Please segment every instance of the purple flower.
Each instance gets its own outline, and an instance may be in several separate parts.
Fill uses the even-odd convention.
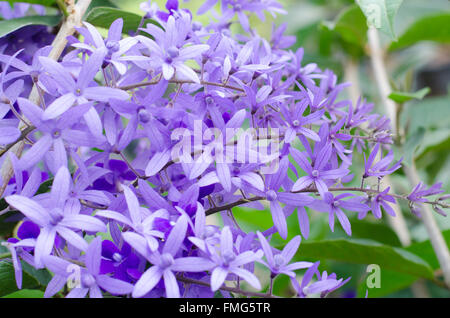
[[[144,36],[138,36],[136,37],[145,47],[149,49],[152,54],[151,62],[155,69],[160,69],[165,80],[170,80],[176,74],[199,84],[200,82],[198,75],[189,67],[183,63],[187,60],[194,59],[200,57],[201,53],[209,49],[209,46],[205,44],[192,45],[185,47],[187,31],[190,27],[190,19],[184,15],[180,18],[176,19],[172,16],[169,17],[164,31],[152,24],[148,24],[146,29],[142,29],[153,36],[155,40],[149,38]]]
[[[185,238],[188,223],[186,217],[182,214],[171,231],[162,249],[161,253],[158,251],[151,251],[148,246],[147,241],[141,236],[135,233],[129,232],[123,234],[124,239],[140,254],[146,258],[153,265],[144,272],[135,285],[132,293],[133,297],[142,297],[151,291],[163,277],[166,290],[166,296],[169,298],[180,298],[179,287],[174,272],[201,272],[211,269],[213,263],[204,258],[198,257],[177,257],[178,252]]]
[[[126,100],[130,96],[126,92],[115,88],[96,86],[90,86],[94,78],[103,62],[105,56],[105,52],[98,50],[93,53],[83,65],[80,72],[76,83],[70,73],[62,65],[47,57],[40,57],[40,61],[44,68],[45,72],[49,73],[55,82],[61,95],[44,111],[43,118],[45,120],[56,118],[65,112],[76,103],[80,104],[84,104],[90,101],[95,101],[106,102],[111,98]],[[94,134],[101,135],[102,129],[101,120],[95,108],[90,108],[84,117],[88,126]]]
[[[308,238],[310,229],[310,213],[326,212],[333,232],[336,216],[345,232],[351,235],[351,225],[346,212],[355,211],[361,219],[370,211],[379,219],[384,212],[395,215],[391,205],[400,195],[351,187],[359,155],[371,144],[373,148],[365,161],[363,179],[393,174],[401,165],[393,161],[389,118],[372,113],[373,105],[360,98],[355,104],[340,96],[350,83],[339,83],[337,74],[314,63],[304,63],[304,49],[290,50],[296,37],[284,35],[287,25],[274,26],[270,39],[259,36],[250,23],[253,14],[263,21],[267,12],[273,15],[285,12],[276,0],[208,0],[202,3],[198,13],[204,13],[218,4],[220,14],[211,9],[212,20],[208,25],[195,21],[190,11],[181,9],[178,0],[169,0],[161,11],[153,0],[140,5],[145,13],[137,30],[123,37],[127,18],[119,18],[111,23],[105,36],[91,24],[85,22],[68,41],[68,49],[58,55],[50,44],[58,30],[41,26],[26,26],[0,38],[0,159],[3,183],[0,190],[7,205],[1,204],[0,214],[15,210],[13,221],[22,220],[16,236],[3,243],[10,252],[17,283],[21,288],[23,261],[37,269],[45,266],[54,274],[43,296],[52,297],[67,284],[69,297],[101,297],[107,294],[140,297],[213,297],[218,290],[225,298],[232,295],[221,286],[244,281],[256,289],[262,288],[255,263],[260,263],[269,269],[271,276],[288,275],[299,297],[318,294],[323,297],[348,281],[318,270],[318,264],[292,261],[301,241],[299,234],[278,249],[269,238],[277,233],[285,240],[288,236],[288,221],[296,210],[301,236]],[[446,195],[429,202],[429,196],[442,192],[440,183],[428,188],[421,183],[405,198],[415,214],[418,204],[429,203],[440,214]],[[260,211],[269,209],[273,223],[269,228],[250,232],[236,215],[240,206]],[[31,4],[7,4],[0,1],[0,12],[6,20],[31,14]],[[295,277],[299,269],[307,269],[301,283]],[[236,22],[247,32],[234,34]],[[44,7],[33,7],[38,14],[44,14]],[[146,24],[148,17],[158,22]]]
[[[281,104],[281,110],[284,111],[284,115],[290,127],[286,130],[285,135],[285,141],[289,143],[293,142],[296,138],[297,134],[301,134],[315,141],[320,141],[320,137],[317,133],[310,129],[305,127],[307,125],[316,123],[323,115],[325,111],[324,110],[320,110],[303,117],[303,113],[304,113],[308,105],[307,101],[305,99],[304,101],[296,104],[289,110]]]
[[[337,217],[345,232],[349,235],[351,235],[351,226],[348,218],[342,210],[345,209],[361,213],[367,212],[370,208],[366,204],[360,203],[361,198],[353,198],[346,200],[342,199],[353,195],[348,193],[339,194],[335,198],[331,192],[326,192],[323,197],[323,201],[321,200],[316,200],[310,207],[317,210],[321,212],[325,212],[329,214],[329,225],[331,230],[334,231],[335,215]]]
[[[99,51],[99,56],[104,55],[104,62],[103,67],[105,68],[108,64],[112,64],[116,68],[120,75],[124,75],[127,70],[127,65],[121,57],[134,46],[138,42],[134,37],[128,37],[122,40],[123,19],[119,18],[112,23],[109,29],[107,38],[105,41],[94,26],[87,22],[83,22],[87,29],[82,28],[78,28],[78,30],[85,38],[85,43],[75,43],[71,46],[93,53]]]
[[[8,203],[20,211],[41,228],[39,236],[37,238],[34,254],[36,267],[41,269],[43,266],[42,258],[51,253],[55,240],[57,234],[69,242],[70,244],[83,251],[87,250],[88,245],[85,240],[73,230],[80,230],[94,232],[102,232],[106,231],[105,225],[99,220],[91,216],[79,214],[78,210],[72,210],[72,207],[65,204],[69,195],[70,183],[70,174],[66,167],[61,167],[55,177],[49,199],[45,207],[39,203],[27,197],[16,195],[9,196],[5,198]]]
[[[214,159],[216,166],[216,175],[208,175],[212,178],[220,182],[224,189],[229,193],[232,189],[232,178],[227,156],[229,152],[227,144],[233,136],[221,132],[219,137],[207,145],[205,150],[193,163],[190,168],[189,179],[193,179],[199,176],[211,165]],[[241,126],[247,115],[245,109],[237,112],[227,123],[223,125],[222,131],[229,129],[235,129]],[[206,185],[213,183],[210,180]],[[211,154],[214,150],[214,155]]]
[[[73,272],[79,275],[79,281],[76,281],[75,287],[67,294],[66,298],[83,298],[89,293],[90,298],[102,298],[102,293],[101,288],[113,295],[123,295],[131,293],[133,285],[100,273],[102,242],[101,237],[96,237],[89,245],[86,251],[85,260],[85,267],[81,268],[76,265],[55,256],[48,256],[44,257],[44,262],[46,267],[56,274],[53,278],[57,277],[58,281],[55,280],[53,284],[49,284],[47,288],[51,287],[56,291],[62,288],[65,280],[60,278],[67,278]]]
[[[377,143],[370,154],[367,160],[364,154],[364,158],[365,166],[364,170],[363,179],[371,176],[375,176],[379,178],[392,173],[401,167],[401,163],[402,159],[401,159],[395,163],[389,168],[388,167],[394,159],[393,150],[389,151],[388,155],[380,160],[375,164],[374,163],[380,147],[380,143]]]
[[[104,175],[94,181],[93,188],[98,190],[102,190],[113,193],[116,192],[116,186],[136,179],[136,176],[133,171],[131,171],[125,162],[120,160],[115,159],[111,159],[104,164],[100,163],[96,164],[101,167],[103,167],[108,170]]]
[[[428,201],[424,197],[435,195],[444,192],[442,188],[442,182],[437,183],[428,188],[427,187],[423,182],[418,182],[420,183],[416,185],[412,191],[407,197],[410,201],[417,202],[426,202]]]
[[[375,218],[380,219],[382,215],[381,208],[382,206],[387,213],[392,216],[395,216],[396,214],[392,207],[388,203],[388,202],[396,204],[395,198],[388,194],[390,189],[390,186],[383,191],[379,193],[373,197],[369,197],[365,203],[370,204],[370,209],[375,217]],[[358,218],[361,219],[367,215],[367,211],[363,211],[358,214]]]
[[[268,189],[265,193],[265,198],[269,201],[273,222],[280,235],[285,240],[287,236],[287,228],[286,217],[282,207],[280,205],[281,202],[289,206],[301,208],[312,203],[314,199],[306,194],[294,193],[281,191],[277,192],[287,175],[288,163],[288,159],[286,156],[280,163],[277,173],[269,175],[267,182],[268,184]]]
[[[127,126],[118,140],[117,140],[115,148],[120,151],[127,147],[134,138],[137,131],[138,125],[143,126],[145,132],[149,139],[154,140],[154,148],[159,151],[163,150],[163,145],[165,145],[167,135],[169,135],[166,128],[153,114],[153,109],[147,105],[148,99],[144,100],[141,105],[134,103],[115,99],[111,99],[110,102],[111,107],[119,114],[125,117],[129,117],[129,121]]]
[[[32,167],[42,159],[49,151],[53,147],[54,166],[56,170],[62,166],[67,166],[67,154],[65,142],[73,143],[82,146],[94,146],[100,144],[103,136],[99,137],[92,136],[89,132],[72,128],[79,119],[88,113],[92,107],[92,103],[83,104],[71,109],[57,119],[45,119],[45,111],[36,105],[25,99],[19,98],[18,103],[23,114],[43,133],[41,137],[25,154],[19,161],[19,165],[21,169],[26,169]]]
[[[227,277],[231,273],[237,275],[248,283],[253,287],[257,289],[261,289],[261,285],[257,277],[252,273],[240,267],[244,265],[258,260],[262,255],[258,252],[256,253],[249,250],[242,253],[237,253],[235,248],[232,234],[229,227],[225,226],[221,231],[220,242],[220,250],[215,249],[215,250],[209,252],[211,253],[210,258],[215,264],[214,268],[211,275],[211,289],[214,291],[218,290],[223,284]]]
[[[284,274],[295,278],[295,274],[294,270],[308,268],[314,263],[308,262],[297,262],[290,264],[289,263],[294,256],[299,246],[301,241],[301,237],[299,236],[294,237],[283,249],[281,252],[274,255],[272,248],[266,238],[258,231],[257,234],[266,258],[267,262],[259,261],[271,270],[271,274],[273,278],[280,274]]]
[[[178,13],[179,7],[179,5],[178,0],[167,0],[165,6],[168,12],[160,11],[158,10],[156,13],[157,17],[162,21],[167,22],[170,16],[174,16]],[[187,10],[184,11],[188,12]]]
[[[435,195],[444,192],[442,188],[442,183],[440,182],[435,184],[428,188],[423,182],[419,182],[414,188],[411,193],[407,197],[407,199],[410,200],[410,205],[411,211],[415,214],[420,217],[421,213],[416,204],[421,204],[429,201],[424,197]],[[441,214],[445,214],[440,208],[434,207],[437,212]]]
[[[140,261],[136,254],[132,253],[131,247],[128,243],[124,242],[120,250],[113,242],[106,240],[102,241],[102,256],[100,268],[100,274],[114,274],[111,276],[122,281],[131,282],[133,277],[140,276],[140,273],[138,268]]]
[[[303,298],[309,295],[314,294],[320,294],[321,297],[324,297],[328,294],[347,283],[350,279],[350,277],[346,279],[337,279],[337,275],[334,273],[328,275],[325,270],[321,275],[318,269],[320,262],[317,262],[310,267],[309,267],[302,279],[301,283],[300,285],[295,277],[291,277],[291,282],[294,288],[297,292],[298,296]],[[317,281],[311,283],[314,275],[317,277]]]
[[[292,147],[290,149],[290,153],[299,165],[307,174],[307,176],[300,177],[293,185],[291,191],[295,192],[304,189],[314,182],[317,189],[321,196],[323,197],[328,190],[326,180],[335,180],[346,176],[349,172],[348,168],[329,169],[325,168],[332,153],[332,148],[331,144],[326,144],[318,153],[316,159],[313,164],[310,164],[305,155],[298,150]]]
[[[168,218],[169,216],[167,210],[161,209],[145,217],[145,214],[141,212],[141,208],[138,199],[131,189],[124,185],[122,185],[128,208],[129,217],[126,216],[118,212],[107,210],[103,210],[96,213],[97,216],[108,218],[114,220],[131,228],[137,233],[143,236],[147,243],[149,249],[154,251],[159,247],[158,238],[163,238],[165,234],[153,228],[153,224],[156,218]]]

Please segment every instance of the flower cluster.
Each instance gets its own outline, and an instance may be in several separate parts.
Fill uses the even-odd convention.
[[[222,16],[206,26],[192,20],[192,12],[178,7],[178,1],[169,0],[164,11],[149,0],[141,6],[147,17],[158,21],[144,26],[134,35],[123,35],[123,19],[114,20],[105,39],[89,22],[77,29],[81,39],[71,35],[68,50],[58,62],[48,57],[50,48],[43,46],[35,52],[19,51],[14,55],[6,49],[0,57],[1,66],[0,143],[1,163],[11,160],[14,172],[2,195],[12,210],[19,210],[24,216],[16,238],[7,242],[16,270],[17,285],[21,286],[21,259],[38,269],[47,267],[54,275],[44,295],[51,298],[70,281],[68,297],[100,297],[106,293],[136,297],[213,297],[217,291],[227,296],[244,282],[259,291],[264,287],[255,273],[255,266],[264,266],[270,271],[272,279],[278,275],[288,275],[299,297],[317,293],[324,296],[348,281],[318,270],[318,264],[298,260],[301,236],[288,231],[286,218],[297,210],[302,238],[309,238],[309,211],[329,213],[329,225],[333,231],[336,217],[347,234],[352,235],[348,213],[356,212],[363,218],[369,211],[381,218],[381,206],[391,215],[391,208],[383,201],[396,202],[387,192],[347,186],[355,177],[350,171],[354,155],[371,150],[362,179],[392,174],[400,165],[400,161],[389,167],[393,154],[382,155],[392,141],[385,129],[389,123],[371,113],[373,105],[361,100],[355,105],[340,96],[347,84],[338,84],[335,73],[303,62],[303,49],[289,50],[295,39],[283,35],[286,26],[274,27],[272,39],[262,38],[249,24],[248,15],[255,14],[263,19],[265,10],[273,14],[285,12],[275,0],[221,0]],[[231,211],[238,205],[260,210],[270,208],[274,227],[255,232],[245,232],[239,226]],[[277,231],[283,239],[294,236],[281,251],[271,245],[271,236]],[[18,157],[8,150],[17,143],[25,143],[24,155]],[[228,27],[237,20],[245,34],[233,35]],[[23,82],[34,83],[38,94],[32,99]],[[212,8],[218,0],[207,0],[199,11],[200,15]],[[409,198],[420,202],[426,193],[414,191]],[[212,224],[210,215],[220,215],[223,227]],[[272,296],[270,287],[267,294],[242,290],[242,294]],[[39,189],[44,182],[51,183],[51,190],[43,193]],[[295,271],[307,269],[300,282]]]

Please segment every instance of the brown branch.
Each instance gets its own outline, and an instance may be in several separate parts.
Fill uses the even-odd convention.
[[[210,215],[219,212],[232,209],[234,207],[238,206],[252,202],[266,200],[266,198],[261,196],[255,196],[257,197],[248,198],[246,199],[242,198],[234,202],[221,206],[214,207],[207,210],[205,212],[206,215]],[[328,188],[328,192],[337,192],[341,191],[354,192],[360,192],[369,194],[374,195],[381,193],[382,191],[371,189],[367,189],[355,187],[343,187],[339,188]],[[309,188],[296,191],[290,193],[318,193],[318,190],[315,188]],[[435,205],[439,205],[444,208],[448,208],[450,205],[437,201],[426,201],[425,203]],[[395,198],[410,201],[406,196],[398,195],[399,194],[388,193],[388,195],[395,197]]]
[[[6,146],[6,147],[1,149],[0,152],[0,157],[1,157],[7,152],[15,145],[19,142],[23,141],[27,136],[30,133],[37,127],[33,126],[29,126],[20,132],[22,133],[21,134],[19,138],[15,141],[14,142],[7,145]]]
[[[158,80],[153,81],[143,82],[141,83],[118,87],[119,89],[124,90],[131,90],[137,88],[154,85],[158,84],[160,82],[160,78],[156,79]],[[201,81],[200,84],[205,85],[209,85],[236,90],[241,92],[245,92],[242,88],[226,84],[211,82],[205,81]],[[196,84],[196,82],[187,80],[172,79],[168,81],[169,83],[182,84]]]

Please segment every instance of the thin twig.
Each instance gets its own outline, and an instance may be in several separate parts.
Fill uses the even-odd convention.
[[[158,80],[143,82],[141,83],[118,87],[119,89],[124,90],[130,90],[142,87],[154,85],[158,84],[160,81],[160,79],[156,79]],[[211,82],[205,81],[201,81],[200,84],[203,85],[209,85],[236,90],[241,92],[245,92],[242,88],[226,84]],[[169,83],[180,84],[197,84],[196,82],[188,80],[187,80],[172,79],[168,81]]]
[[[219,212],[231,209],[234,207],[252,202],[266,200],[266,197],[260,196],[256,196],[251,198],[242,198],[234,202],[221,206],[214,207],[209,209],[205,211],[206,215],[210,215]],[[338,187],[336,188],[328,188],[328,192],[339,192],[343,191],[348,192],[358,192],[365,193],[371,195],[375,195],[381,193],[382,191],[371,189],[364,189],[356,187]],[[315,188],[308,188],[297,191],[291,192],[292,193],[318,193],[318,190]],[[449,207],[448,205],[442,202],[438,201],[427,201],[422,203],[434,205],[439,205],[445,208]],[[405,195],[403,196],[398,194],[388,193],[388,195],[395,197],[395,198],[410,201]]]
[[[13,147],[13,146],[22,141],[26,138],[28,134],[32,132],[32,131],[37,128],[34,126],[30,126],[21,131],[21,134],[19,138],[14,142],[7,145],[6,146],[6,147],[0,150],[0,157],[2,156]]]

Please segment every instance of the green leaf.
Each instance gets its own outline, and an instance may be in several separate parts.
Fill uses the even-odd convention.
[[[20,212],[16,211],[8,211],[8,212],[0,216],[0,236],[7,237],[11,236],[16,225],[18,221],[18,219],[14,217],[21,215],[20,214]]]
[[[35,195],[45,193],[49,192],[53,183],[54,178],[52,178],[43,182],[38,189]]]
[[[365,220],[352,219],[350,220],[352,231],[352,236],[359,238],[370,239],[378,242],[384,244],[400,247],[401,243],[398,237],[394,231],[388,226],[379,222],[373,222]]]
[[[414,44],[421,41],[433,41],[441,43],[450,43],[450,13],[441,13],[439,14],[425,17],[415,22],[400,36],[397,42],[394,42],[390,45],[389,50],[397,50]]]
[[[363,281],[359,285],[357,291],[357,297],[362,298],[366,296],[366,291],[368,291],[367,295],[369,299],[370,298],[377,298],[386,296],[410,286],[418,279],[418,277],[389,270],[381,269],[380,274],[380,288],[368,288],[366,281],[367,277],[370,273],[365,276]]]
[[[111,1],[109,0],[93,0],[86,11],[85,16],[86,17],[94,8],[99,7],[104,7],[117,8],[117,5]]]
[[[13,267],[12,263],[5,261],[1,261],[0,264],[0,297],[10,294],[18,290],[15,279],[14,267]],[[22,273],[23,279],[22,284],[22,288],[27,289],[34,289],[39,287],[39,283],[36,279],[31,277],[28,273],[24,272]]]
[[[355,5],[351,5],[343,10],[337,17],[334,22],[328,23],[324,23],[323,25],[330,30],[337,32],[341,36],[343,40],[352,44],[355,44],[361,47],[364,47],[367,40],[367,27],[366,20],[364,15],[359,7]]]
[[[2,297],[3,298],[44,298],[44,292],[40,290],[33,290],[27,289],[23,289],[21,290],[20,290]]]
[[[430,92],[430,88],[429,87],[425,87],[417,91],[412,93],[408,92],[403,92],[395,91],[391,93],[388,97],[392,100],[398,103],[403,103],[410,100],[415,99],[421,100]]]
[[[124,20],[123,33],[127,34],[131,31],[137,31],[138,28],[141,22],[142,17],[140,15],[115,8],[103,7],[96,7],[88,13],[86,17],[86,21],[98,27],[109,29],[111,25],[116,19],[121,18]],[[150,19],[146,19],[143,24],[144,28],[147,23],[152,23],[156,25],[160,26],[158,22]]]
[[[431,279],[433,278],[433,272],[429,264],[418,256],[404,249],[381,244],[370,240],[360,239],[338,239],[334,240],[327,240],[315,242],[302,242],[297,255],[299,259],[310,258],[321,260],[326,259],[350,263],[363,264],[377,264],[383,269],[392,270],[398,272]]]
[[[426,241],[415,243],[407,247],[406,250],[417,255],[418,256],[429,264],[433,270],[439,269],[440,267],[439,263],[433,248],[431,244],[430,240],[426,240]],[[447,245],[450,249],[450,230],[446,230],[441,232]]]
[[[27,16],[29,17],[15,18],[17,19],[4,20],[0,21],[0,38],[23,27],[31,25],[37,25],[56,26],[61,20],[61,16]]]
[[[356,0],[357,3],[361,8],[365,16],[366,16],[368,25],[373,26],[389,36],[393,39],[397,39],[394,30],[394,20],[398,10],[403,1],[404,0]]]
[[[36,4],[46,6],[51,6],[55,4],[56,0],[7,0],[10,4],[19,3],[25,3]]]
[[[22,266],[22,270],[28,274],[32,277],[36,279],[41,286],[47,286],[48,284],[52,278],[52,276],[48,270],[44,268],[45,269],[36,269],[24,261],[21,261]]]
[[[409,120],[410,131],[414,131],[418,129],[418,127],[424,127],[427,131],[434,128],[434,129],[449,128],[450,124],[449,117],[450,119],[450,95],[445,96],[433,97],[428,97],[420,101],[412,101],[406,105],[407,107],[404,112],[403,125],[408,124]]]
[[[434,160],[427,162],[427,165],[436,166],[443,165],[450,154],[447,149],[450,149],[450,129],[439,129],[439,130],[428,132],[426,134],[423,141],[417,150],[416,161],[428,154],[433,156],[437,156],[437,158],[441,162],[436,162],[438,160]],[[418,167],[420,165],[417,163]]]
[[[419,127],[418,129],[407,138],[405,143],[403,146],[403,150],[404,162],[410,164],[418,147],[420,146],[424,138],[426,130],[422,127]]]

